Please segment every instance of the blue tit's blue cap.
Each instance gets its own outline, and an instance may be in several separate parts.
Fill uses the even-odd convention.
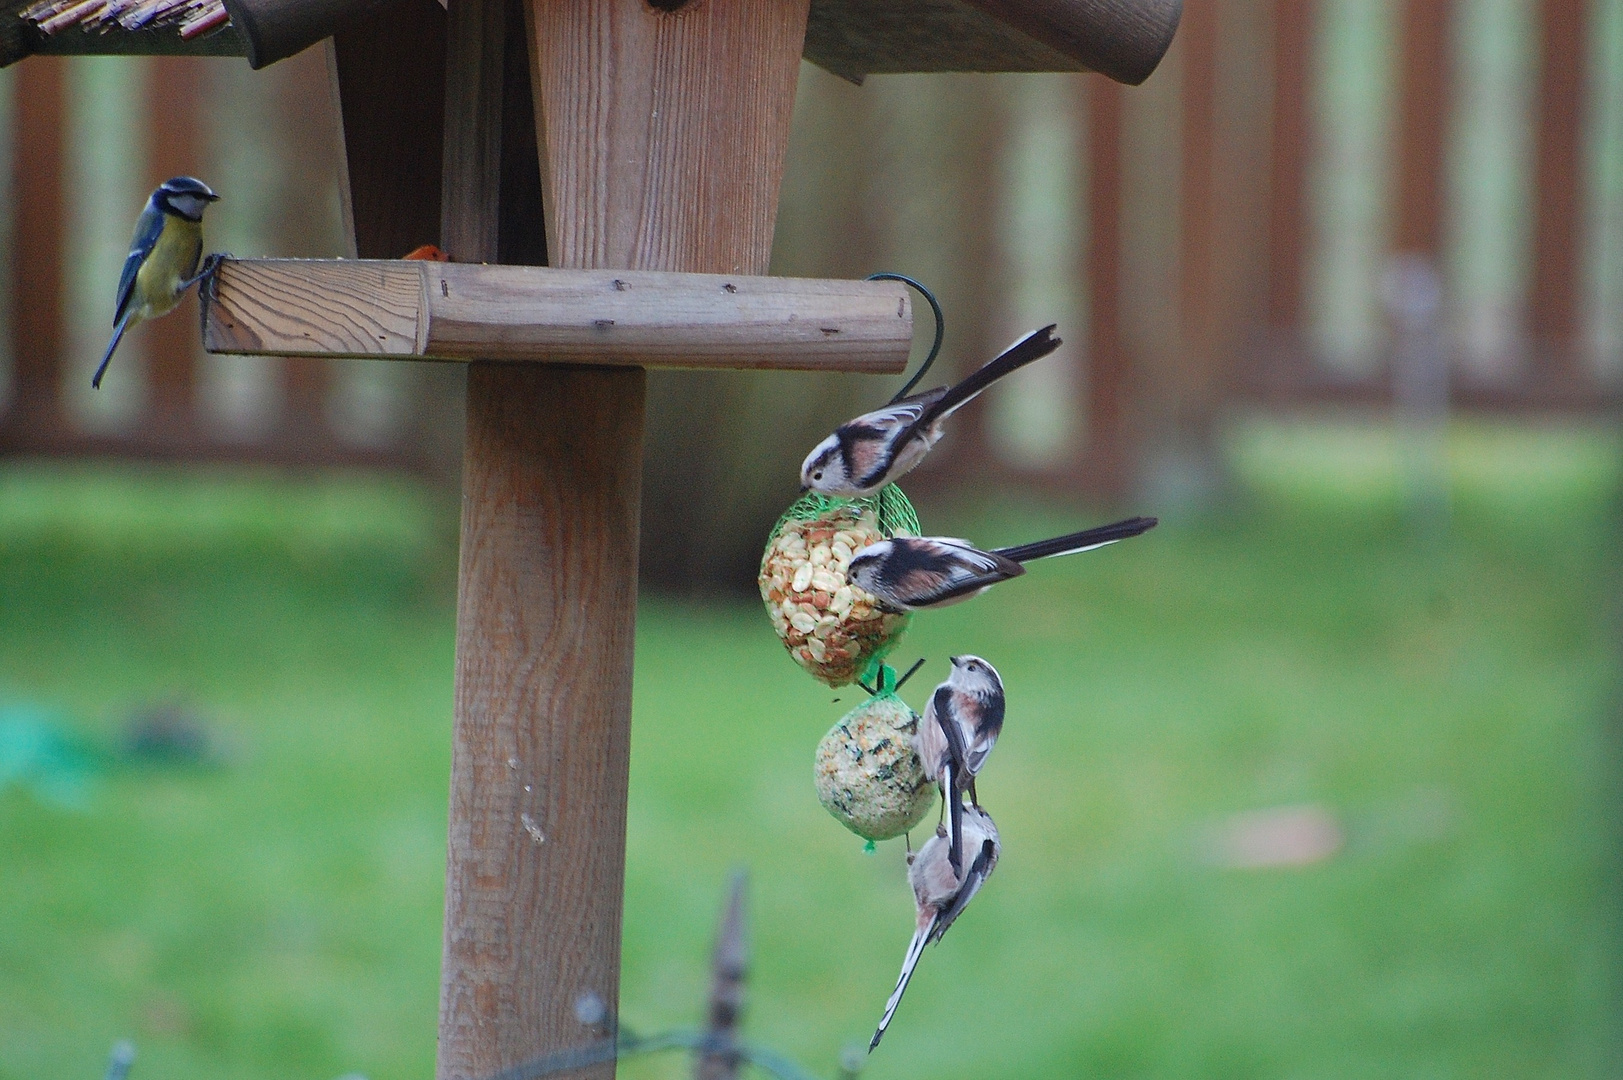
[[[159,189],[168,195],[190,194],[211,201],[217,201],[220,197],[207,185],[198,179],[188,176],[180,176],[166,180]]]

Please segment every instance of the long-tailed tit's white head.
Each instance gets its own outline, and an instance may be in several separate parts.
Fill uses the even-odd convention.
[[[939,833],[921,847],[909,868],[909,880],[914,892],[916,908],[915,929],[897,983],[870,1044],[870,1052],[879,1044],[898,1007],[926,945],[939,941],[977,893],[995,868],[1000,854],[999,835],[991,817],[980,808],[965,808],[962,826],[967,848],[975,853],[965,869],[954,868],[948,857],[948,839]]]
[[[953,656],[950,661],[952,669],[947,681],[948,685],[982,702],[1001,701],[1004,696],[1004,687],[998,672],[990,663],[981,657],[970,655]]]
[[[848,467],[841,449],[839,437],[838,433],[829,436],[815,447],[806,458],[801,469],[801,491],[815,490],[830,494],[841,492],[849,487]]]

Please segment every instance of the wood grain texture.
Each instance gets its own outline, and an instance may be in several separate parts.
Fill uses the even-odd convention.
[[[549,244],[553,265],[762,274],[767,271],[808,0],[699,0],[674,13],[658,12],[641,0],[533,0],[531,34]]]
[[[502,124],[507,3],[496,0],[463,0],[448,7],[444,136],[440,246],[452,259],[465,262],[495,262],[499,256],[498,248],[501,190]]]
[[[577,1000],[593,994],[612,1012],[617,1004],[640,493],[644,374],[634,369],[612,371],[477,363],[469,367],[445,933],[437,1075],[442,1080],[478,1080],[542,1054],[595,1038],[574,1015]],[[612,1077],[612,1063],[585,1073]]]
[[[806,370],[898,373],[905,368],[912,332],[910,300],[899,283],[646,272],[574,271],[519,267],[470,267],[441,263],[427,268],[429,317],[425,355],[443,358],[474,358],[736,370]]]
[[[295,356],[420,358],[426,333],[424,265],[414,262],[353,260],[229,260],[221,265],[216,282],[217,299],[205,307],[203,341],[208,352]]]
[[[600,1034],[580,1025],[575,1006],[587,994],[601,1001],[612,1026],[617,1008],[645,374],[638,368],[596,369],[477,362],[470,365],[445,939],[437,1074],[440,1080],[475,1080]],[[638,0],[529,0],[526,10],[550,259],[567,268],[765,273],[805,18],[805,1],[701,0],[676,15],[657,12]],[[476,153],[447,154],[445,222],[491,249],[450,251],[461,262],[495,259],[499,232],[487,218],[489,200],[469,192],[488,160],[500,160],[498,123]],[[450,56],[488,55],[456,41]],[[489,83],[452,66],[446,78]],[[612,1078],[612,1061],[581,1073]]]
[[[894,375],[904,370],[912,335],[912,302],[900,283],[631,271],[586,271],[533,267],[390,261],[310,260],[232,260],[222,265],[215,301],[206,314],[204,341],[211,352],[330,357],[513,361],[702,369],[846,371]]]
[[[1181,0],[812,0],[804,56],[829,71],[858,83],[868,74],[947,71],[980,72],[1098,71],[1117,81],[1138,84],[1151,74],[1168,48],[1179,19]]]

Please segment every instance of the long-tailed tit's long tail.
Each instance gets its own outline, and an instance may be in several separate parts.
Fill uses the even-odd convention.
[[[895,989],[886,1004],[884,1012],[869,1045],[870,1054],[880,1042],[900,1003],[924,949],[930,939],[939,916],[932,913],[927,923],[917,929],[909,945]]]
[[[1017,546],[994,549],[993,553],[1021,563],[1043,558],[1059,556],[1091,550],[1142,534],[1158,524],[1158,519],[1151,517],[1134,517],[1106,525],[1050,539]]]
[[[131,323],[134,311],[127,311],[117,324],[110,342],[104,355],[92,379],[92,388],[98,388],[105,372],[126,330]]]
[[[927,407],[910,427],[913,431],[923,429],[951,413],[975,397],[999,379],[1048,355],[1060,347],[1062,340],[1051,335],[1056,325],[1052,324],[1026,336],[1012,345],[1001,354],[952,387],[939,399]],[[906,439],[895,439],[895,445],[901,445]]]

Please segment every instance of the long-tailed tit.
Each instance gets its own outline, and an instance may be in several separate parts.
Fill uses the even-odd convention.
[[[854,553],[847,567],[847,580],[874,595],[886,609],[903,612],[950,605],[978,595],[997,583],[1024,574],[1024,562],[1087,551],[1144,533],[1158,524],[1154,517],[1136,517],[1099,527],[1025,545],[982,551],[963,539],[927,537],[897,537],[872,544]]]
[[[1053,324],[1026,336],[952,388],[940,387],[903,399],[844,423],[809,453],[801,469],[801,490],[852,498],[868,497],[916,466],[943,434],[942,424],[954,412],[999,379],[1055,351],[1063,342],[1052,336]]]
[[[975,895],[995,868],[1000,852],[999,835],[991,817],[981,809],[971,808],[966,813],[963,823],[964,836],[976,854],[966,872],[955,869],[948,859],[948,842],[941,830],[923,845],[912,861],[908,876],[916,900],[916,928],[908,948],[898,980],[869,1046],[870,1053],[879,1044],[905,992],[926,945],[939,941]]]
[[[1005,692],[999,675],[992,665],[980,657],[966,655],[952,657],[949,677],[935,689],[917,729],[915,745],[925,772],[940,788],[945,801],[949,827],[949,860],[955,868],[961,867],[965,845],[962,824],[964,809],[962,795],[968,791],[973,805],[978,807],[974,781],[999,737],[1005,716]]]

